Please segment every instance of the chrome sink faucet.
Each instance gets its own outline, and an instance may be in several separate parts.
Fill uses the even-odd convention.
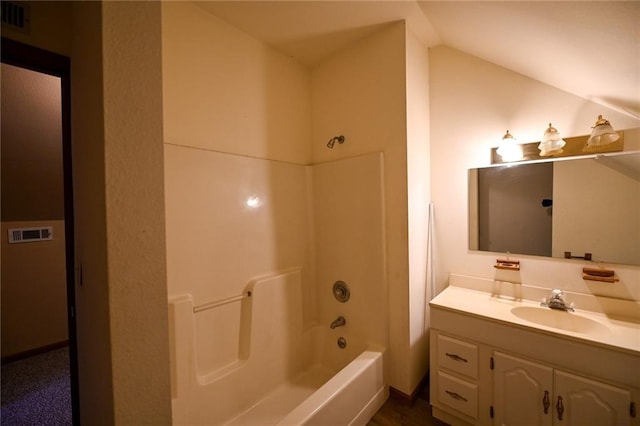
[[[548,307],[552,309],[565,310],[563,311],[573,312],[574,308],[566,303],[563,291],[559,289],[553,289],[551,292],[550,297],[541,303],[541,306]]]
[[[339,316],[338,318],[331,323],[330,328],[333,329],[338,328],[336,327],[344,326],[346,323],[346,321],[344,317],[343,316]]]

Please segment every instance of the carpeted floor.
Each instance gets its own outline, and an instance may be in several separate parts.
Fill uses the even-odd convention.
[[[51,425],[59,426],[72,424],[68,348],[61,348],[43,354],[1,365],[1,397],[0,424],[4,426]]]

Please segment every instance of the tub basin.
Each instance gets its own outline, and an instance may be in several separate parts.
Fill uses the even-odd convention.
[[[511,313],[520,319],[540,325],[572,332],[587,334],[600,334],[608,331],[607,326],[593,319],[578,313],[543,307],[527,306],[516,306],[511,309]]]

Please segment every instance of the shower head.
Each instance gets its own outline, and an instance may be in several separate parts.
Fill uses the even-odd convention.
[[[333,149],[334,146],[337,141],[339,144],[343,144],[345,140],[345,137],[342,135],[338,136],[336,136],[330,139],[328,143],[327,142],[327,146],[329,149]]]

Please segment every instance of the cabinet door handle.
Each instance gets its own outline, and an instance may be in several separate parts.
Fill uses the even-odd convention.
[[[455,361],[466,362],[464,363],[468,362],[468,360],[456,354],[446,353],[445,354],[446,356],[454,360]]]
[[[558,396],[556,407],[557,413],[557,417],[559,421],[562,421],[564,410],[564,408],[561,396]]]
[[[544,392],[544,394],[543,399],[542,399],[544,411],[544,414],[548,414],[548,413],[550,406],[550,400],[549,393],[546,389]]]
[[[455,392],[445,390],[445,394],[446,393],[453,398],[457,400],[460,400],[466,402],[469,401],[464,397]]]

